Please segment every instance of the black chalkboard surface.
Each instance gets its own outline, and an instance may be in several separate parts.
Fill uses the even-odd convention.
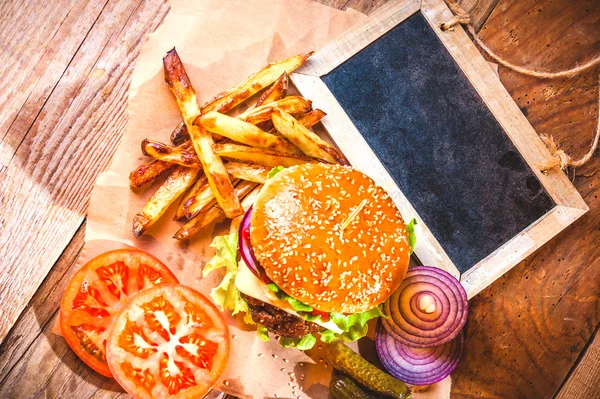
[[[505,132],[419,11],[417,12],[321,78],[404,194],[462,274],[553,208],[555,204]]]

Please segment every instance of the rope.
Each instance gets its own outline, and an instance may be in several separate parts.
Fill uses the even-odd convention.
[[[513,64],[499,56],[484,43],[477,34],[472,24],[471,15],[452,0],[447,0],[448,6],[454,14],[453,18],[447,22],[441,23],[440,27],[442,31],[452,30],[453,27],[459,24],[464,26],[471,35],[478,46],[492,59],[499,64],[509,69],[521,74],[542,79],[571,78],[579,75],[599,65],[600,65],[600,55],[596,56],[584,64],[567,70],[555,72],[540,71],[523,67]],[[574,160],[563,150],[559,148],[553,137],[541,136],[541,138],[548,148],[553,158],[538,166],[544,172],[556,167],[559,167],[564,170],[569,166],[576,167],[582,166],[588,162],[592,157],[598,146],[600,138],[600,78],[598,90],[599,92],[598,107],[599,111],[595,137],[589,150],[580,160]]]

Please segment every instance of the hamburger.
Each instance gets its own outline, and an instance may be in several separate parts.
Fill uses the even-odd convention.
[[[245,322],[258,325],[258,334],[263,339],[269,339],[269,332],[278,337],[282,346],[293,346],[304,350],[314,346],[317,334],[324,343],[335,339],[356,340],[367,333],[367,321],[382,315],[379,307],[399,286],[407,271],[413,239],[391,197],[370,178],[356,169],[345,166],[316,163],[271,170],[269,179],[259,192],[252,207],[244,215],[237,233],[216,237],[212,245],[217,249],[217,255],[206,266],[204,274],[220,267],[226,267],[227,272],[223,281],[211,294],[216,303],[237,313],[245,313]]]

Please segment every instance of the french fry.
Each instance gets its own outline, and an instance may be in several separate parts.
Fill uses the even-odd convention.
[[[202,166],[193,148],[188,148],[192,146],[187,144],[187,142],[178,147],[174,147],[149,139],[144,139],[141,144],[142,152],[146,155],[159,160],[189,167],[201,168]]]
[[[189,167],[194,167],[201,168],[201,164],[196,154],[188,151],[182,146],[176,147],[147,139],[142,142],[142,148],[145,154],[158,160]],[[224,165],[227,172],[232,178],[246,180],[260,183],[264,183],[271,168],[266,166],[247,163],[229,162]],[[182,215],[178,212],[178,216]]]
[[[293,154],[286,154],[275,151],[250,147],[231,143],[218,143],[213,146],[214,151],[221,157],[243,161],[270,167],[282,166],[287,167],[300,164],[316,162],[315,159],[301,155]]]
[[[272,110],[277,107],[291,114],[297,114],[309,112],[312,107],[312,102],[300,96],[289,96],[282,99],[265,104],[248,110],[236,117],[239,119],[257,126],[261,122],[270,121]]]
[[[147,139],[142,142],[142,150],[144,154],[156,159],[165,162],[152,162],[141,165],[130,175],[130,184],[132,189],[138,188],[162,174],[175,168],[174,164],[166,164],[166,162],[173,163],[185,166],[187,165],[195,167],[200,165],[190,140],[185,141],[177,147],[174,147],[161,143]],[[299,117],[298,121],[308,128],[319,122],[327,113],[317,109],[308,112]],[[311,101],[303,99],[297,102],[295,100],[287,102],[294,96],[288,96],[283,103],[277,103],[286,111],[292,113],[300,112],[293,109],[286,109],[287,106],[296,107],[306,101],[309,105]],[[264,113],[258,107],[250,111],[257,113]],[[237,118],[252,114],[248,111]],[[271,108],[266,115],[271,119]],[[187,127],[182,130],[187,136]],[[186,154],[181,154],[182,151],[186,151]],[[190,163],[191,158],[195,161]],[[174,133],[179,130],[175,129]],[[259,120],[264,118],[254,119]],[[171,138],[173,141],[173,134]]]
[[[304,126],[309,129],[317,123],[324,117],[327,115],[325,112],[319,109],[316,109],[306,113],[300,117],[298,119],[298,123],[299,122]]]
[[[293,116],[278,108],[272,110],[272,118],[275,128],[285,137],[291,142],[301,149],[304,154],[331,163],[336,164],[349,165],[344,157],[337,149],[321,139],[321,138],[298,122]]]
[[[180,144],[184,142],[185,141],[189,140],[189,135],[184,121],[181,121],[172,132],[170,136],[170,139],[173,144]]]
[[[289,76],[287,70],[292,71],[301,65],[312,53],[296,56],[284,61],[270,65],[251,77],[241,84],[230,90],[222,93],[203,107],[203,113],[212,110],[224,113],[251,97],[257,92],[268,86],[270,82],[256,90],[259,86],[252,86],[254,80],[263,85],[275,72],[275,70],[283,70],[283,72],[275,82],[272,87],[265,91],[256,103],[256,107],[282,98],[286,95],[289,82]],[[171,142],[176,144],[190,138],[183,121],[181,121],[171,134]],[[219,104],[211,104],[219,101]]]
[[[180,156],[185,157],[180,154],[180,151],[186,151],[199,162],[194,152],[189,151],[192,147],[190,140],[177,147],[170,146],[157,142],[153,142],[153,146],[157,146],[156,151],[142,150],[147,154],[157,160],[141,165],[134,171],[130,175],[130,184],[132,189],[136,189],[153,180],[164,173],[171,171],[176,167],[173,163],[162,162],[168,160],[181,165],[187,165],[190,160],[182,159],[180,160],[176,157]],[[320,121],[327,114],[318,109],[306,113],[298,118],[298,122],[309,128]]]
[[[183,205],[183,211],[187,219],[190,220],[197,216],[201,212],[206,210],[216,204],[216,199],[210,187],[206,187],[201,190],[194,196],[190,197]],[[231,183],[235,186],[240,180],[235,180]]]
[[[162,175],[175,169],[176,165],[175,164],[159,160],[153,160],[153,161],[140,165],[129,175],[130,187],[133,190],[137,189],[152,181]]]
[[[216,205],[199,214],[194,218],[189,221],[177,231],[174,237],[178,240],[182,240],[190,238],[206,227],[216,222],[224,219],[225,215],[223,211]],[[237,198],[243,198],[257,186],[257,183],[245,181],[240,181],[235,187]]]
[[[297,154],[300,152],[294,145],[278,136],[265,132],[252,124],[214,111],[202,115],[194,122],[196,126],[201,127],[209,131],[223,136],[237,142],[255,147],[274,150],[284,153]]]
[[[180,240],[188,239],[195,235],[202,230],[212,224],[220,222],[225,219],[225,214],[221,208],[213,206],[193,219],[189,221],[176,232],[173,238]]]
[[[257,73],[251,76],[245,81],[233,88],[218,95],[211,101],[201,108],[203,114],[210,111],[216,111],[225,113],[276,81],[284,72],[290,74],[304,63],[314,52],[297,55],[288,59],[270,64]]]
[[[226,162],[225,166],[230,176],[233,178],[264,184],[268,178],[268,174],[272,168],[267,166],[246,163],[232,162],[231,161],[227,163]]]
[[[272,96],[267,96],[263,104],[258,102],[254,107],[250,108],[245,112],[237,116],[237,118],[256,125],[262,129],[260,124],[264,122],[271,122],[271,112],[273,107],[277,106],[282,109],[291,114],[296,114],[307,113],[311,110],[312,102],[300,96],[290,96],[283,98],[274,97],[282,93],[267,91],[263,94],[272,94]],[[171,134],[170,139],[173,144],[181,144],[190,138],[185,124],[182,120],[177,126]],[[276,88],[274,85],[270,90]],[[275,85],[280,81],[278,80]]]
[[[180,109],[194,148],[198,157],[202,164],[205,174],[219,204],[228,218],[244,213],[220,157],[214,153],[212,147],[214,143],[212,137],[202,126],[194,125],[193,122],[201,113],[197,103],[196,95],[182,63],[175,49],[171,49],[163,59],[165,81],[173,93]]]
[[[194,184],[186,193],[181,199],[173,220],[179,220],[187,216],[185,215],[184,204],[191,198],[196,196],[200,192],[204,190],[210,191],[210,187],[206,176],[203,174],[199,176]]]
[[[234,185],[241,184],[240,180],[264,184],[266,182],[268,173],[273,168],[257,165],[233,162],[230,162],[225,165],[228,172],[232,178],[235,178]],[[215,204],[215,199],[213,193],[207,186],[202,189],[198,191],[195,196],[190,196],[182,206],[182,210],[183,214],[189,221]]]
[[[140,237],[146,230],[160,218],[173,202],[193,184],[200,171],[198,168],[192,168],[177,166],[165,181],[148,201],[140,212],[134,216],[133,223],[133,232],[136,237]]]
[[[244,198],[240,201],[245,212],[252,206],[258,197],[261,190],[263,186],[262,184],[255,188]],[[244,215],[240,215],[232,219],[230,226],[230,233],[238,232],[241,224],[242,219]]]
[[[278,79],[274,82],[272,86],[268,89],[260,96],[255,105],[256,107],[273,102],[286,97],[287,91],[289,84],[289,75],[284,71]]]

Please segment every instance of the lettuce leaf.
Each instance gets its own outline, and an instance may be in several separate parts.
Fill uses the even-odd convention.
[[[270,290],[274,292],[279,299],[286,301],[298,312],[312,312],[313,308],[310,306],[305,304],[300,301],[293,298],[280,289],[276,284],[270,282],[267,286]]]
[[[232,315],[239,313],[245,313],[244,320],[247,324],[254,324],[247,302],[242,298],[240,293],[235,284],[235,279],[238,269],[237,257],[238,235],[236,231],[228,235],[216,236],[210,246],[216,249],[216,254],[206,265],[201,275],[205,277],[213,271],[226,267],[226,273],[220,284],[212,290],[210,295],[214,302],[221,310],[228,309],[232,311]]]
[[[414,227],[417,223],[417,221],[414,217],[406,226],[409,237],[410,252],[411,256],[413,252],[416,244],[416,236]]]
[[[372,319],[379,317],[386,317],[381,310],[379,306],[364,312],[347,315],[340,313],[332,312],[330,315],[332,321],[344,332],[340,334],[334,332],[330,330],[325,330],[321,332],[321,341],[328,343],[334,340],[354,341],[359,339],[366,335],[368,331],[368,327],[367,322]]]
[[[268,332],[268,330],[265,326],[258,324],[257,325],[257,334],[260,340],[264,341],[268,341],[270,340]]]
[[[203,278],[215,270],[225,267],[227,268],[227,273],[232,272],[237,272],[237,256],[238,236],[237,232],[228,235],[216,236],[210,246],[216,249],[216,254],[206,265],[202,273]]]
[[[326,343],[330,343],[335,340],[338,339],[337,335],[334,331],[327,329],[326,329],[320,332],[320,338],[322,342]]]
[[[268,179],[272,178],[277,174],[286,168],[282,166],[278,166],[273,168],[272,168],[268,174]]]
[[[316,338],[312,334],[308,334],[301,338],[292,338],[280,337],[279,342],[281,346],[285,348],[294,347],[300,350],[306,350],[310,349],[314,346],[316,342]]]
[[[334,322],[344,333],[338,333],[327,329],[321,332],[321,341],[328,343],[334,340],[354,341],[366,335],[368,331],[367,321],[379,317],[386,317],[378,306],[372,309],[364,312],[347,315],[334,312],[330,313],[330,320]],[[276,284],[271,283],[266,286],[276,294],[279,299],[284,300],[291,304],[301,317],[305,320],[313,322],[318,321],[323,321],[319,315],[311,314],[313,308],[293,298],[280,289]],[[291,339],[280,340],[280,344],[289,346],[295,346],[295,341]]]

